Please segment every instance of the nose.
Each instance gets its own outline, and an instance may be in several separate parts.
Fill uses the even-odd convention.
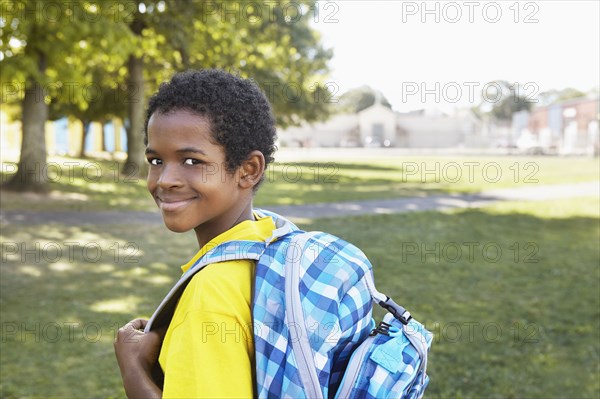
[[[157,185],[163,190],[170,189],[182,186],[183,181],[182,180],[180,173],[178,173],[177,166],[165,164],[161,170],[160,174],[157,181]]]

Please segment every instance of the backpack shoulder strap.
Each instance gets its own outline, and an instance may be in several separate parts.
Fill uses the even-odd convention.
[[[302,299],[300,289],[300,278],[302,257],[310,241],[316,236],[316,232],[307,232],[295,235],[290,240],[286,255],[286,267],[284,268],[285,278],[285,311],[287,324],[296,328],[296,339],[291,340],[292,349],[296,359],[298,374],[307,398],[322,399],[324,396],[318,376],[317,369],[310,339],[306,326],[302,308]]]
[[[209,264],[234,260],[248,259],[253,260],[258,260],[266,248],[266,243],[258,241],[230,241],[221,244],[210,250],[186,271],[168,293],[157,308],[147,324],[145,330],[147,332],[169,324],[174,312],[177,303],[183,292],[191,280],[193,276]]]

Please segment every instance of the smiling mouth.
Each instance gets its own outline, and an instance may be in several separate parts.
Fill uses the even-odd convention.
[[[173,212],[178,211],[184,208],[194,200],[194,198],[186,199],[187,200],[171,201],[165,201],[159,198],[158,198],[161,211],[166,212]]]

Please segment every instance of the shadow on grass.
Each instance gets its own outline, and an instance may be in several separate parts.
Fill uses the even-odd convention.
[[[61,158],[49,162],[43,170],[43,175],[48,178],[49,194],[22,193],[6,191],[2,193],[2,209],[53,210],[70,210],[75,211],[117,209],[133,209],[152,210],[154,204],[146,188],[146,180],[132,175],[122,175],[120,171],[123,163],[116,161],[89,159]],[[12,174],[1,172],[0,181],[4,183],[10,179]]]
[[[2,226],[1,302],[2,308],[2,350],[1,367],[2,381],[0,393],[2,397],[123,397],[124,393],[120,387],[120,377],[113,354],[112,343],[118,328],[131,319],[140,316],[148,317],[182,272],[177,265],[184,263],[198,250],[194,235],[174,235],[162,227],[150,229],[146,226],[84,226],[44,225],[39,226]]]
[[[417,197],[447,193],[456,191],[452,185],[439,184],[441,182],[425,183],[405,176],[402,166],[387,166],[370,164],[330,162],[294,162],[290,163],[274,164],[266,174],[265,183],[258,192],[256,198],[256,206],[281,205],[293,205],[353,201],[407,197]]]

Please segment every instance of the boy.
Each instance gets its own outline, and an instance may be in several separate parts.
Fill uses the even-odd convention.
[[[276,227],[271,217],[257,218],[252,209],[253,195],[263,179],[266,166],[273,161],[276,134],[275,123],[268,100],[256,85],[251,82],[217,70],[204,70],[177,74],[150,99],[145,128],[146,153],[149,164],[148,189],[160,209],[166,226],[176,233],[194,229],[200,250],[182,269],[184,273],[200,257],[220,243],[232,240],[265,240]],[[180,299],[168,329],[163,333],[142,333],[147,321],[137,318],[121,328],[115,341],[115,350],[127,396],[148,398],[155,397],[233,397],[248,398],[253,396],[253,372],[254,350],[252,338],[251,292],[254,275],[254,261],[239,260],[211,264],[193,277]],[[152,370],[157,361],[165,374],[162,390],[152,379]]]

